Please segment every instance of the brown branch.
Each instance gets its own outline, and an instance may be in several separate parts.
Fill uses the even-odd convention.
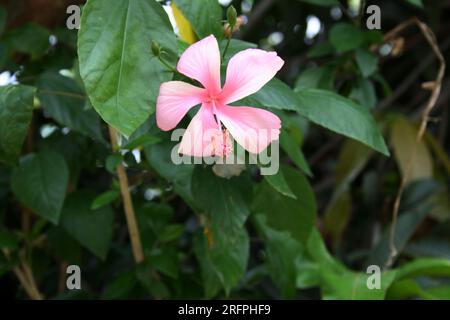
[[[22,262],[22,268],[18,267],[20,266],[13,267],[13,272],[16,276],[29,298],[33,300],[43,300],[43,295],[39,291],[33,277],[31,270],[25,262]],[[7,261],[10,261],[10,254],[8,250],[4,249],[3,252],[5,257]]]
[[[128,178],[125,171],[123,164],[119,164],[116,169],[119,181],[122,198],[128,229],[130,236],[133,254],[135,259],[136,263],[141,263],[144,259],[144,255],[139,233],[132,201],[129,189],[129,185]],[[116,130],[110,126],[108,126],[112,148],[114,152],[118,151],[119,149]]]
[[[19,267],[14,267],[13,270],[14,273],[18,279],[21,285],[24,289],[28,296],[33,300],[41,300],[41,298],[38,294],[37,296],[36,293],[34,289],[31,286],[28,281]]]
[[[22,265],[23,265],[22,269],[24,270],[24,274],[28,281],[29,285],[33,292],[36,300],[41,300],[43,299],[43,295],[40,292],[37,285],[32,271],[28,264],[25,262],[23,262]]]
[[[440,94],[445,71],[445,60],[440,50],[435,36],[432,30],[427,25],[416,18],[413,18],[401,24],[385,35],[385,40],[390,40],[395,37],[401,32],[411,26],[416,25],[420,30],[432,49],[440,64],[439,70],[435,81],[431,83],[427,83],[427,89],[431,89],[431,95],[422,113],[420,126],[416,138],[416,143],[412,149],[411,156],[407,162],[405,171],[398,191],[394,203],[390,233],[390,254],[385,266],[387,268],[393,265],[398,253],[395,243],[395,233],[398,215],[401,199],[405,189],[412,167],[412,160],[415,156],[417,150],[417,146],[421,141],[426,131],[429,115],[436,103]]]

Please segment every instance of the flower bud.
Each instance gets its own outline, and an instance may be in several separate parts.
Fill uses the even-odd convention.
[[[153,41],[151,43],[151,50],[154,56],[159,57],[161,53],[161,49],[157,42]]]
[[[231,5],[227,10],[227,19],[229,24],[231,28],[232,30],[236,24],[237,18],[237,13],[235,7]]]

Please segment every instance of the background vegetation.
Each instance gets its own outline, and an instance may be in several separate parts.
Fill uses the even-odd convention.
[[[449,77],[443,68],[443,57],[449,57],[450,35],[450,2],[441,1],[233,0],[180,0],[159,2],[148,0],[90,0],[84,7],[80,32],[66,29],[67,5],[85,1],[1,0],[0,13],[0,296],[5,298],[100,299],[133,298],[204,298],[397,299],[401,298],[450,299],[449,100]],[[165,51],[163,58],[172,66],[189,43],[214,33],[223,49],[226,43],[224,22],[228,5],[232,3],[245,23],[234,34],[225,60],[240,50],[254,46],[275,51],[287,62],[277,77],[247,101],[249,105],[267,107],[283,119],[279,175],[260,177],[257,165],[243,167],[175,166],[170,162],[171,138],[155,126],[154,107],[160,83],[173,78],[149,48],[153,40]],[[365,7],[372,4],[381,6],[382,31],[367,31]],[[82,290],[66,290],[66,266],[78,264],[82,271]],[[383,270],[381,290],[368,290],[366,267],[376,264]],[[162,4],[176,23],[177,37]]]

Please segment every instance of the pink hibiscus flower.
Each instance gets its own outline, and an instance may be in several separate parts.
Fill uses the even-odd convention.
[[[264,150],[273,140],[277,140],[280,132],[281,122],[277,116],[265,110],[246,106],[229,106],[229,104],[248,96],[260,90],[283,66],[284,62],[275,52],[269,52],[258,49],[249,49],[239,52],[230,59],[227,69],[225,85],[221,88],[220,68],[221,64],[219,47],[215,37],[212,35],[192,45],[182,54],[177,66],[178,71],[188,77],[197,80],[204,88],[199,87],[180,81],[172,81],[166,82],[161,85],[156,107],[156,118],[158,127],[165,131],[175,128],[190,109],[201,103],[201,107],[190,123],[183,137],[179,147],[179,153],[192,156],[226,156],[232,152],[232,144],[229,133],[247,151],[257,154]]]

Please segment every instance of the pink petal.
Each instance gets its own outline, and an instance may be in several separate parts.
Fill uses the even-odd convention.
[[[205,94],[205,90],[181,81],[171,81],[163,83],[160,87],[159,95],[157,99],[156,112],[156,116],[157,124],[160,129],[165,131],[173,129],[181,120],[192,107],[201,103],[203,95]]]
[[[211,35],[195,43],[185,50],[180,59],[177,66],[177,70],[181,73],[200,82],[211,94],[215,94],[219,93],[221,89],[220,76],[220,52],[216,38],[212,35]]]
[[[284,63],[284,62],[281,58],[277,56],[276,52],[269,52],[258,49],[247,49],[238,53],[231,58],[227,68],[226,82],[225,83],[222,94],[222,101],[227,104],[237,101],[258,91],[270,80],[274,77],[276,73],[280,70]]]
[[[222,131],[220,130],[218,125],[211,110],[211,105],[203,104],[198,113],[193,118],[185,132],[181,141],[178,152],[184,155],[186,155],[198,157],[215,155],[215,146],[213,143],[214,138],[222,136]]]
[[[221,106],[218,110],[221,121],[231,134],[234,139],[245,149],[250,152],[257,154],[264,150],[273,140],[277,140],[279,136],[281,125],[280,119],[272,113],[265,110],[251,107],[241,107]]]

